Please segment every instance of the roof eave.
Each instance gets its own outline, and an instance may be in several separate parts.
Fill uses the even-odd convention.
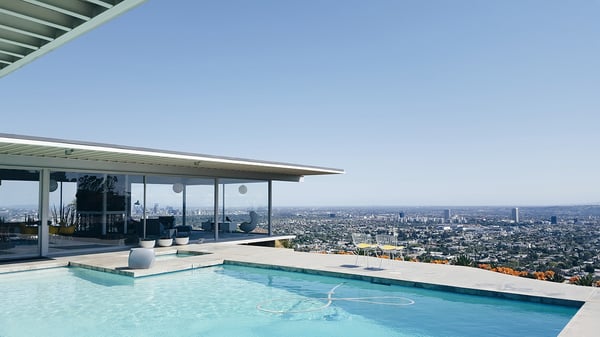
[[[145,148],[86,142],[80,142],[57,139],[6,134],[0,133],[0,142],[10,147],[14,144],[23,145],[30,151],[25,155],[16,151],[7,150],[0,154],[16,164],[34,163],[36,159],[54,167],[60,163],[62,169],[68,166],[82,168],[89,167],[95,163],[103,163],[120,164],[123,170],[155,166],[151,171],[174,172],[204,174],[218,172],[226,173],[230,177],[254,177],[269,178],[276,180],[300,181],[304,176],[315,175],[344,174],[343,170],[339,169],[275,162],[264,161],[181,152],[167,151]],[[27,160],[13,160],[19,155],[30,158]],[[133,156],[140,160],[133,160]]]
[[[1,78],[18,69],[38,58],[48,53],[70,41],[120,15],[148,0],[123,0],[123,1],[115,5],[111,8],[95,16],[89,20],[83,23],[53,40],[45,44],[38,49],[26,55],[20,59],[0,69],[0,78]]]

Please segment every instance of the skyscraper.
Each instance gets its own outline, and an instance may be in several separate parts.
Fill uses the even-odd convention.
[[[451,210],[449,209],[445,209],[443,215],[445,221],[449,221],[451,217]]]
[[[517,208],[513,208],[512,211],[512,220],[516,223],[520,222],[519,221],[519,209]]]

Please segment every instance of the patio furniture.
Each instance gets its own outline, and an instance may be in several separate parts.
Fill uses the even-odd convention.
[[[377,244],[373,243],[372,237],[370,234],[358,233],[352,233],[352,240],[355,247],[355,252],[357,256],[356,260],[355,265],[358,265],[358,260],[361,254],[366,258],[367,268],[369,268],[369,264],[367,256],[370,252],[374,252],[377,257],[377,248],[378,248]]]
[[[380,234],[376,234],[376,243],[378,248],[383,254],[387,253],[390,259],[394,259],[394,253],[400,252],[405,247],[397,245],[397,239],[394,235]],[[380,268],[381,266],[383,260],[380,260]]]
[[[176,234],[176,236],[183,235],[187,235],[187,236],[191,235],[192,231],[192,226],[186,225],[177,225],[179,226],[175,226]]]
[[[229,222],[220,222],[218,223],[219,229],[219,231],[223,231],[232,232],[237,230],[237,226],[235,223]],[[210,221],[204,221],[206,222],[202,222],[202,229],[206,231],[213,231],[214,229],[214,222]]]
[[[158,218],[147,218],[146,221],[146,232],[145,230],[146,237],[158,237],[168,235],[165,231],[165,227],[160,222]],[[143,219],[140,221],[135,223],[136,232],[140,238],[142,237],[144,232],[144,221]]]

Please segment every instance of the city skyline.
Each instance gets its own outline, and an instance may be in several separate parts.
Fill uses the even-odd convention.
[[[571,4],[554,1],[480,3],[472,1],[413,3],[389,1],[366,3],[358,1],[306,2],[255,2],[229,1],[214,3],[183,1],[176,7],[160,1],[149,1],[1,79],[3,113],[10,118],[0,132],[98,142],[340,168],[347,172],[339,176],[308,177],[302,184],[274,182],[273,206],[360,206],[383,205],[428,206],[519,206],[599,204],[600,181],[595,170],[600,161],[595,154],[600,146],[596,125],[600,125],[599,104],[594,89],[600,85],[600,60],[598,2]],[[162,25],[155,24],[159,12]]]

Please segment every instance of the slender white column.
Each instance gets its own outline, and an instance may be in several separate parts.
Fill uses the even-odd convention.
[[[183,184],[182,199],[182,225],[186,226],[186,219],[187,215],[186,208],[186,202],[187,194],[186,196],[187,185],[185,184]]]
[[[268,214],[267,218],[268,224],[268,236],[272,236],[272,221],[271,223],[272,217],[272,180],[268,180]]]
[[[219,238],[218,232],[219,232],[218,228],[219,210],[219,178],[215,178],[214,183],[214,212],[213,221],[214,225],[213,226],[215,243]]]
[[[147,222],[146,217],[147,219],[146,212],[146,201],[147,203],[146,194],[146,175],[144,175],[143,178],[143,215],[142,213],[143,219],[143,238],[146,238],[146,228]]]
[[[49,247],[49,234],[48,221],[50,220],[49,203],[49,197],[50,173],[49,169],[42,169],[40,173],[39,190],[39,218],[40,224],[38,227],[38,244],[40,256],[47,256]]]

